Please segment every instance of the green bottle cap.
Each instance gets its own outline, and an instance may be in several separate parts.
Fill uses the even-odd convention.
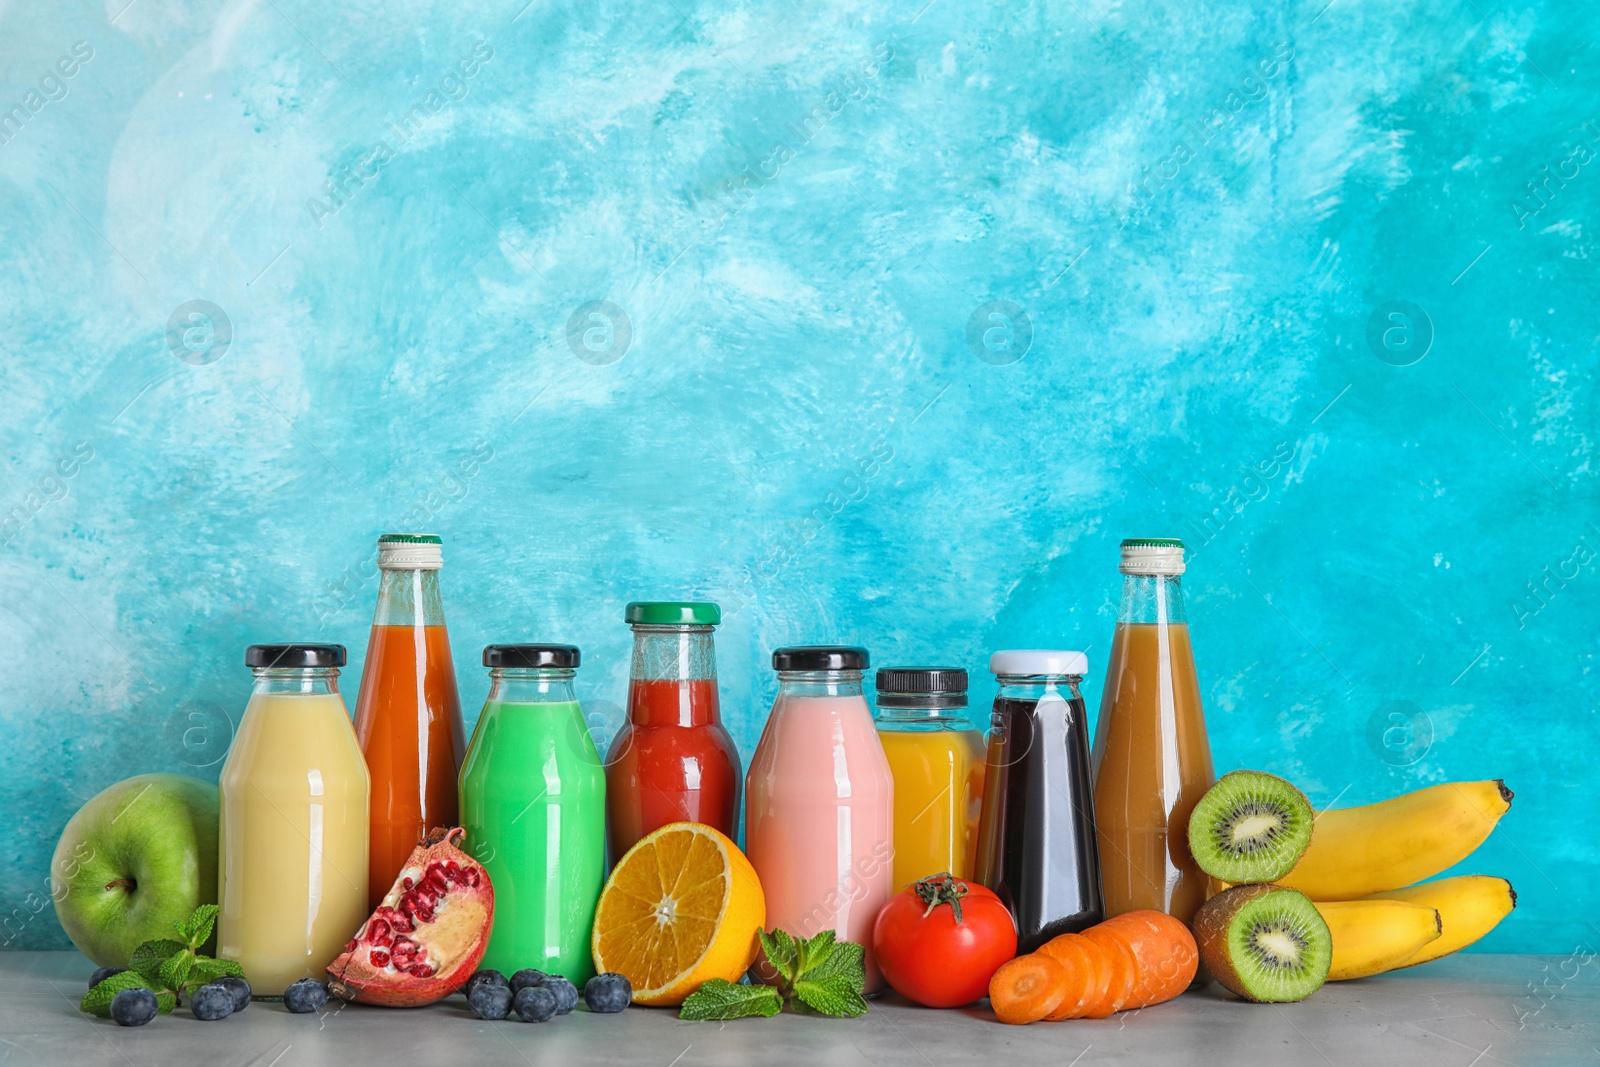
[[[1176,538],[1126,538],[1121,543],[1122,547],[1176,548],[1181,549],[1185,547],[1183,540]]]
[[[720,624],[721,618],[720,608],[716,603],[702,602],[629,602],[625,610],[625,621],[630,624],[663,626],[678,625],[713,626]]]

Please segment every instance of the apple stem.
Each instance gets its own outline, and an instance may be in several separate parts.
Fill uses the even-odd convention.
[[[115,888],[121,888],[132,889],[136,887],[135,879],[124,878],[110,882],[105,886],[105,890],[109,891]]]

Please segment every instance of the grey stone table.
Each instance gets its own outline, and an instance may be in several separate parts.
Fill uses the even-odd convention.
[[[1192,993],[1164,1006],[1102,1020],[1004,1026],[985,1010],[929,1011],[886,995],[860,1020],[836,1020],[788,1015],[726,1023],[687,1023],[668,1011],[635,1008],[611,1017],[578,1012],[542,1025],[477,1020],[459,996],[429,1008],[405,1011],[334,1005],[321,1017],[289,1015],[278,1003],[257,1002],[228,1021],[201,1023],[184,1009],[136,1030],[85,1017],[75,1010],[92,965],[76,953],[0,953],[0,1066],[111,1064],[117,1067],[257,1067],[427,1065],[690,1067],[697,1064],[820,1067],[865,1063],[933,1067],[1092,1067],[1099,1064],[1191,1064],[1227,1067],[1422,1065],[1429,1067],[1600,1063],[1600,960],[1586,952],[1577,956],[1462,955],[1381,978],[1330,985],[1301,1005],[1269,1006],[1241,1003],[1214,989]]]

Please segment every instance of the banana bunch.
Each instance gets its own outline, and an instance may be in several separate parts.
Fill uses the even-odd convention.
[[[1320,812],[1316,817],[1308,846],[1289,872],[1274,879],[1278,885],[1298,889],[1314,901],[1332,934],[1333,956],[1328,981],[1359,978],[1435,960],[1480,940],[1516,907],[1516,893],[1506,879],[1477,874],[1423,882],[1470,855],[1488,837],[1514,796],[1501,780],[1441,784],[1361,807]]]

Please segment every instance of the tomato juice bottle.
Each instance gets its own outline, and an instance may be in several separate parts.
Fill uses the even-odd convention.
[[[605,774],[572,686],[580,651],[569,644],[488,645],[482,661],[490,669],[491,689],[479,719],[460,776],[461,809],[467,849],[487,870],[495,893],[495,915],[489,946],[480,966],[510,975],[526,967],[564,976],[580,987],[594,973],[590,941],[597,902],[605,877]]]
[[[378,541],[381,581],[357,705],[355,730],[372,778],[368,906],[377,908],[409,856],[431,827],[453,827],[458,821],[457,777],[465,747],[458,692],[438,581],[442,560],[441,537],[427,534],[385,534]]]
[[[735,840],[740,806],[740,761],[733,740],[721,723],[713,631],[721,616],[717,604],[681,602],[637,602],[626,605],[625,620],[633,627],[634,643],[628,702],[628,721],[613,740],[606,762],[611,858],[615,861],[645,835],[670,822],[703,822]]]

